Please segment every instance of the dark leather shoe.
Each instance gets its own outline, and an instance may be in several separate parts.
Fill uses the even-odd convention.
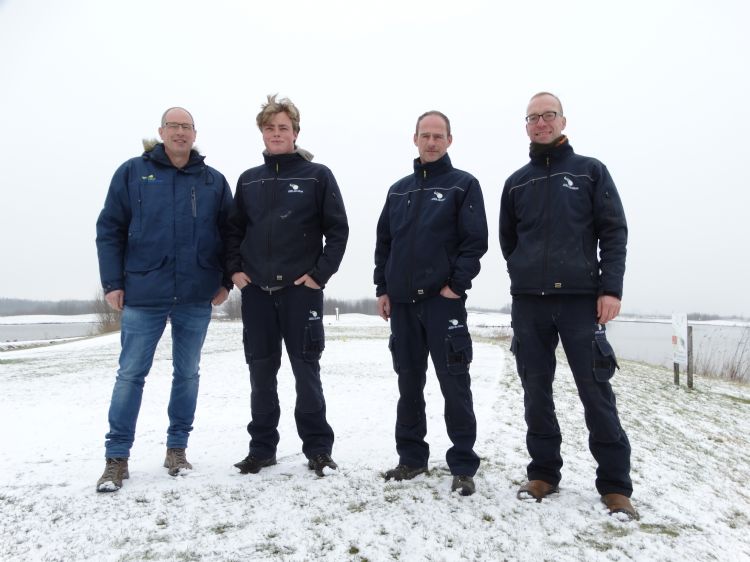
[[[559,490],[557,486],[542,480],[530,480],[520,487],[517,493],[517,499],[522,500],[534,499],[539,503],[550,494],[557,493]]]

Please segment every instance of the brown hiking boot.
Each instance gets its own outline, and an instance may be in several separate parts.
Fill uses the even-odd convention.
[[[104,472],[97,482],[96,492],[115,492],[121,488],[123,483],[122,481],[129,478],[128,463],[128,458],[107,458]]]
[[[631,520],[639,520],[639,516],[632,504],[627,496],[620,494],[612,493],[610,494],[606,494],[601,497],[603,503],[605,504],[609,511],[610,515],[617,513],[623,513]]]
[[[522,500],[535,499],[538,504],[541,501],[550,494],[557,493],[559,490],[557,486],[542,480],[530,480],[520,487],[517,493],[517,499]]]
[[[185,450],[184,448],[169,448],[168,447],[163,467],[168,468],[168,474],[172,476],[177,476],[183,472],[188,470],[192,470],[192,465],[187,460]]]

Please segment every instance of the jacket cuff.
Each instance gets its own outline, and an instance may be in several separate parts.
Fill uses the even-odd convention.
[[[460,283],[453,279],[448,281],[448,287],[455,293],[458,295],[463,296],[465,295],[467,288],[466,286]]]

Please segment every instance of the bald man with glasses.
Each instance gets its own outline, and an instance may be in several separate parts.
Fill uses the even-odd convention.
[[[561,340],[584,408],[590,450],[598,465],[595,486],[610,513],[622,513],[630,519],[639,518],[629,499],[633,491],[630,475],[631,446],[619,420],[614,394],[609,381],[619,367],[612,347],[606,339],[605,325],[620,313],[628,229],[619,195],[607,168],[599,160],[575,154],[563,131],[567,125],[560,100],[554,95],[544,91],[531,97],[526,114],[526,130],[530,140],[530,162],[511,175],[503,187],[500,215],[500,244],[511,280],[513,337],[511,345],[524,392],[525,419],[527,424],[527,447],[532,460],[527,467],[528,480],[518,489],[518,498],[539,501],[558,491],[563,461],[560,452],[562,438],[555,412],[552,386],[556,367],[555,350]]]
[[[96,226],[100,277],[106,301],[114,310],[121,311],[121,352],[108,415],[109,426],[105,446],[105,469],[96,486],[97,492],[116,492],[129,477],[129,460],[146,377],[151,369],[157,345],[169,321],[171,328],[173,374],[168,410],[169,423],[164,464],[171,476],[185,474],[193,468],[185,456],[195,414],[199,383],[199,361],[213,308],[226,300],[233,283],[224,269],[224,249],[228,216],[233,200],[226,178],[217,170],[205,164],[204,157],[193,148],[197,133],[192,115],[182,107],[171,107],[163,113],[158,131],[161,141],[144,141],[144,153],[125,162],[115,172]]]

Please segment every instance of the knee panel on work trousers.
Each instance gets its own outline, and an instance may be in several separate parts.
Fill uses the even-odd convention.
[[[515,356],[518,374],[524,390],[524,417],[530,434],[542,436],[557,436],[560,432],[559,425],[555,413],[555,407],[552,392],[552,386],[556,361],[553,354],[551,360],[538,350],[531,350],[525,345],[522,336],[514,335],[511,342],[510,350]]]
[[[544,376],[553,378],[556,367],[556,359],[553,351],[549,354],[545,353],[543,349],[530,349],[531,346],[524,340],[523,336],[517,334],[512,337],[510,348],[511,353],[515,356],[518,375],[523,381],[528,377]]]
[[[249,364],[251,387],[251,407],[253,411],[259,414],[268,414],[278,409],[279,405],[277,390],[277,374],[280,367],[280,362],[281,358],[280,354],[276,354],[263,359],[256,359],[250,358]]]
[[[311,361],[303,360],[294,357],[290,357],[290,361],[295,378],[296,392],[296,411],[302,413],[315,413],[320,411],[325,405],[322,386],[320,378],[320,371],[318,361]]]

